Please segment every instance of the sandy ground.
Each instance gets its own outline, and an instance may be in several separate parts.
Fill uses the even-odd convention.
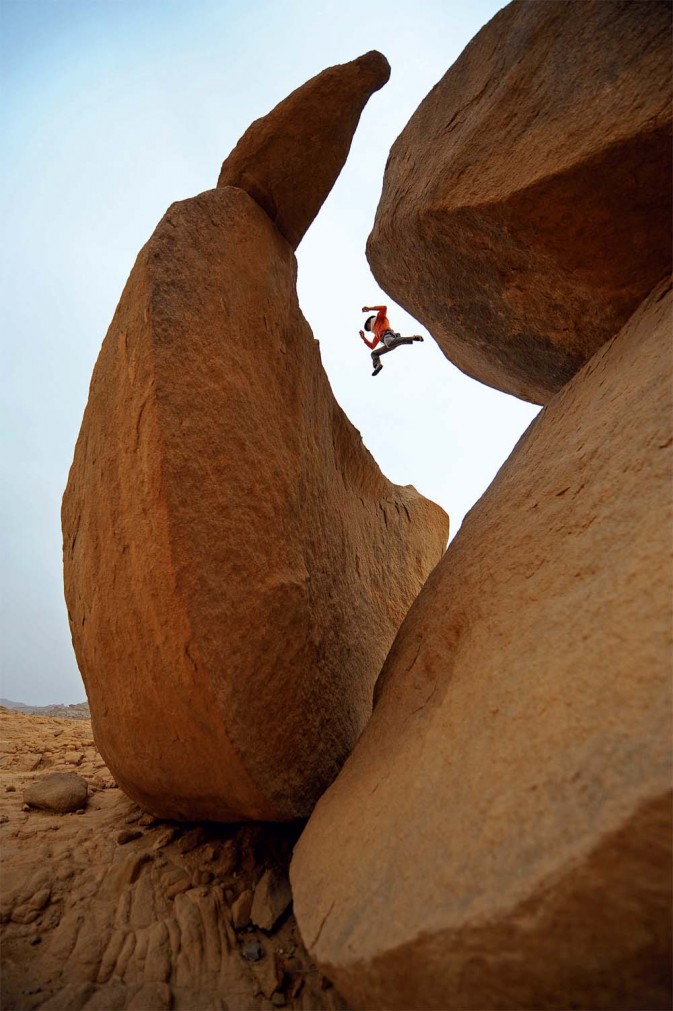
[[[284,1007],[309,1011],[338,1011],[347,1007],[328,981],[312,966],[304,949],[290,907],[270,930],[241,925],[240,895],[252,891],[268,868],[283,877],[301,826],[247,825],[176,825],[147,815],[118,789],[94,745],[90,721],[28,715],[0,708],[0,807],[2,1008],[7,1009],[46,1009],[99,1011],[173,1009],[177,1011],[268,1009]],[[26,807],[23,794],[28,785],[54,771],[74,772],[86,780],[90,794],[84,810],[62,815]]]

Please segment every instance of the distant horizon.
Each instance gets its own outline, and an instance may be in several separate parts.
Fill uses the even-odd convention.
[[[39,705],[28,704],[4,698],[0,698],[0,706],[13,711],[18,711],[39,709],[62,708],[74,708],[83,705],[89,706],[87,697],[75,703],[70,703],[52,702]]]

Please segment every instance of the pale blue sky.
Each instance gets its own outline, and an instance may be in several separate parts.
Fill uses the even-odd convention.
[[[432,341],[388,355],[383,374],[372,380],[368,354],[358,337],[362,305],[387,301],[395,329],[418,332],[418,324],[386,299],[369,272],[363,250],[376,210],[387,152],[416,107],[482,25],[503,5],[489,0],[358,0],[245,0],[0,0],[1,130],[0,188],[5,256],[0,272],[4,374],[2,397],[2,679],[0,695],[30,704],[79,701],[85,696],[71,648],[62,591],[60,505],[95,358],[136,255],[170,203],[215,186],[221,162],[248,125],[319,70],[377,47],[392,63],[392,81],[369,101],[344,172],[298,251],[300,302],[318,340],[334,393],[388,477],[414,486],[447,508],[455,532],[465,512],[481,494],[537,410],[464,377],[441,354]]]

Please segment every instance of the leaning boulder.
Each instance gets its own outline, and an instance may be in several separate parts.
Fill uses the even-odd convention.
[[[370,714],[374,682],[405,613],[443,551],[449,530],[446,514],[411,488],[390,484],[335,401],[321,363],[318,346],[297,304],[295,254],[265,213],[247,193],[229,185],[172,206],[137,259],[96,364],[63,504],[65,587],[73,642],[89,699],[96,743],[120,786],[143,807],[166,818],[211,820],[288,819],[307,815],[348,756]]]
[[[532,424],[431,575],[396,638],[377,686],[374,714],[351,758],[318,805],[296,849],[291,869],[295,913],[308,951],[356,1009],[670,1008],[671,923],[671,604],[672,364],[668,339],[673,302],[670,285],[657,289],[614,340],[606,344]]]
[[[283,236],[296,248],[331,190],[346,160],[361,113],[369,98],[389,80],[390,66],[382,53],[372,51],[351,62],[328,68],[296,90],[264,117],[252,124],[223,164],[217,187],[232,185],[247,191],[267,213]]]
[[[667,2],[600,0],[553,3],[512,2],[484,27],[421,105],[392,148],[367,257],[382,288],[428,327],[446,356],[468,374],[493,387],[537,403],[546,403],[627,320],[671,265],[671,5]]]

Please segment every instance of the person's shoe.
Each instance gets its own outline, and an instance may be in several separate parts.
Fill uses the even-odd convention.
[[[423,342],[424,340],[423,336],[419,335],[415,335],[412,339],[415,341]]]
[[[383,367],[381,362],[378,360],[375,364],[374,371],[372,372],[372,376],[376,376],[382,369]]]

